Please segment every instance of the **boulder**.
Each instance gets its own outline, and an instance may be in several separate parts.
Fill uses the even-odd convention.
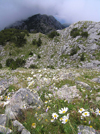
[[[82,125],[78,126],[78,134],[100,134],[100,132],[96,131],[95,129],[88,127],[90,126],[85,126]]]
[[[19,121],[15,120],[13,122],[13,127],[16,127],[18,132],[18,133],[25,134],[29,134],[31,133],[27,130],[25,128]]]
[[[0,124],[0,134],[11,134],[12,132],[12,130],[4,126],[1,126]]]
[[[96,78],[93,78],[92,81],[98,83],[100,83],[100,77]]]
[[[0,125],[5,126],[6,125],[7,117],[5,114],[0,114]]]
[[[61,99],[65,99],[70,102],[71,100],[72,102],[72,99],[76,98],[74,97],[79,97],[79,90],[75,87],[77,86],[73,86],[67,87],[69,86],[65,85],[60,88],[59,89],[59,90],[54,93],[55,97],[56,95]]]
[[[22,113],[23,108],[24,109],[33,108],[37,108],[35,107],[43,105],[43,102],[42,101],[36,92],[32,92],[28,89],[22,88],[17,91],[15,93],[10,100],[10,103],[6,106],[5,113],[9,118],[10,119],[16,119],[16,118],[19,114],[21,117]]]
[[[80,85],[89,90],[91,90],[91,88],[87,83],[79,81],[76,81],[76,84]]]

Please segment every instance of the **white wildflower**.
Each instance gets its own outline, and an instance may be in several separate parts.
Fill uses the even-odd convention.
[[[68,110],[68,108],[67,107],[63,107],[65,108],[61,108],[59,111],[59,114],[63,114],[67,112]]]
[[[53,119],[56,119],[60,116],[58,114],[54,113],[52,115]]]
[[[86,111],[87,112],[82,113],[82,116],[85,117],[90,116],[90,113]]]
[[[81,113],[85,111],[85,109],[84,108],[80,108],[78,112]]]

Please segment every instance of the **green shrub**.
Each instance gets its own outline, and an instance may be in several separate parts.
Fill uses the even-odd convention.
[[[49,34],[48,35],[49,38],[54,38],[55,36],[59,36],[60,35],[57,31],[53,31]]]
[[[14,62],[13,60],[9,66],[12,70],[16,69],[17,67],[15,60]]]
[[[80,61],[84,61],[85,59],[84,54],[83,52],[80,58]]]
[[[34,39],[33,38],[32,44],[34,45],[38,45],[36,46],[40,47],[42,43],[41,37],[40,39],[40,36],[38,40]]]
[[[17,58],[15,62],[14,59],[10,58],[6,60],[6,66],[12,68],[10,69],[15,69],[19,67],[23,67],[26,62],[26,61],[20,58]]]
[[[15,62],[16,62],[16,67],[23,67],[25,65],[26,61],[20,58],[17,58]]]
[[[6,61],[6,66],[9,67],[10,67],[10,66],[14,61],[14,59],[10,58],[9,57]]]
[[[78,49],[79,48],[75,47],[71,49],[70,56],[72,56],[77,53]]]
[[[37,46],[40,47],[42,43],[41,38],[39,38],[37,42]]]
[[[48,67],[46,68],[55,69],[53,65],[48,65],[50,66],[46,66]]]
[[[74,39],[75,37],[80,35],[80,30],[76,28],[73,28],[70,33],[70,34]]]
[[[42,58],[41,57],[38,53],[38,59]]]
[[[83,32],[82,31],[81,36],[87,38],[88,36],[88,32]]]
[[[31,64],[29,68],[38,69],[37,65],[33,64]]]
[[[0,70],[2,68],[2,64],[0,62]]]
[[[32,57],[33,53],[34,52],[29,52],[29,56],[30,54]]]
[[[33,45],[37,45],[37,43],[36,39],[33,39],[32,43]]]
[[[0,31],[0,43],[1,45],[5,45],[7,41],[8,43],[8,41],[11,42],[15,43],[17,47],[22,47],[24,43],[25,45],[26,42],[25,35],[28,35],[28,31],[26,30],[22,30],[16,29],[10,28],[12,29],[7,29]]]

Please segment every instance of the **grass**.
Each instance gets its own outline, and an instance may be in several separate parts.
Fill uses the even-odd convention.
[[[99,120],[100,115],[96,115],[95,111],[96,111],[97,108],[100,108],[100,103],[96,101],[97,93],[100,92],[100,88],[99,88],[95,90],[93,86],[99,86],[100,84],[91,82],[92,79],[98,76],[100,76],[100,72],[96,71],[98,70],[78,69],[73,68],[71,69],[53,69],[55,70],[49,69],[26,69],[20,68],[15,72],[10,70],[6,71],[7,75],[10,74],[10,76],[16,76],[18,79],[18,83],[25,83],[23,84],[26,88],[28,85],[27,77],[32,77],[35,82],[35,84],[34,84],[29,87],[30,89],[39,88],[37,91],[44,104],[42,107],[38,107],[34,109],[26,109],[21,112],[23,112],[23,116],[18,117],[17,120],[19,120],[25,127],[30,133],[35,134],[49,134],[47,133],[53,134],[51,133],[60,134],[78,134],[78,129],[76,128],[80,125],[84,125],[92,127],[97,130],[100,130],[100,118]],[[56,91],[64,85],[73,86],[75,85],[75,80],[79,80],[88,84],[92,87],[92,88],[91,92],[80,86],[77,86],[77,90],[78,88],[80,93],[80,98],[75,98],[70,102],[67,100],[63,100],[58,98],[58,96],[53,96]],[[81,119],[82,113],[78,112],[80,108],[84,108],[90,115]],[[67,122],[64,125],[60,119],[60,118],[67,115],[69,112],[69,117]],[[59,114],[59,110],[65,107],[69,108],[67,112],[63,114]],[[10,122],[8,125],[14,132],[14,134],[17,134],[16,128],[13,128],[12,124]],[[15,85],[12,84],[12,85],[9,86],[9,92],[13,92],[11,91],[16,89]],[[54,120],[50,120],[53,119],[52,114],[56,113],[60,116],[56,119]],[[4,113],[4,108],[6,107],[0,107],[0,113]],[[90,111],[93,107],[94,112]],[[71,73],[70,77],[66,78]],[[63,78],[63,73],[66,77]],[[80,75],[75,75],[78,74]]]

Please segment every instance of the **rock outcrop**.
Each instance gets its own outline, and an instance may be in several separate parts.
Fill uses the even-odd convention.
[[[17,117],[18,116],[22,114],[22,111],[20,110],[31,108],[37,108],[35,107],[43,105],[43,103],[41,99],[40,98],[37,93],[32,92],[28,89],[20,88],[22,89],[20,89],[14,94],[10,100],[10,102],[7,106],[5,112],[5,113],[9,118],[10,119],[16,119]]]

